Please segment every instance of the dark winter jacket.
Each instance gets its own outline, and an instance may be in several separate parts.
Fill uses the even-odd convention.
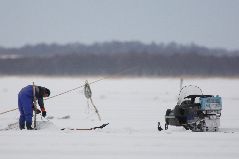
[[[46,88],[39,86],[35,86],[35,95],[37,99],[38,103],[41,108],[44,108],[43,96],[44,90]],[[32,104],[34,99],[33,92],[33,85],[29,85],[25,87],[21,89],[22,90],[18,93],[21,94],[23,96],[25,96],[29,98],[30,100],[31,98]]]

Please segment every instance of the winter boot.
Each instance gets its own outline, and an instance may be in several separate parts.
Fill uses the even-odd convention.
[[[31,128],[32,123],[26,123],[27,130],[33,130],[32,126]]]
[[[19,123],[19,126],[20,130],[25,129],[25,124],[23,124]]]

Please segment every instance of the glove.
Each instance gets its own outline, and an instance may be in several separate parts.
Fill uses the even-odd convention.
[[[46,117],[46,111],[42,111],[42,116],[45,117]]]
[[[45,118],[46,114],[46,111],[44,107],[41,107],[42,116]]]

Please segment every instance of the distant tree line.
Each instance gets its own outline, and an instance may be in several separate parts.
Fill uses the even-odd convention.
[[[211,49],[194,45],[184,46],[173,43],[167,45],[161,44],[148,44],[148,45],[137,42],[126,43],[116,42],[112,42],[110,43],[96,44],[88,46],[80,44],[70,44],[62,46],[58,45],[47,45],[43,44],[34,46],[26,46],[22,48],[14,49],[10,49],[0,48],[0,75],[60,75],[113,75],[122,72],[120,75],[129,76],[239,76],[239,57],[237,51],[229,51],[222,49]]]

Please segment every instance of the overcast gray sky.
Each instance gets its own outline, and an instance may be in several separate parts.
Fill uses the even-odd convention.
[[[101,42],[114,40],[125,41],[137,40],[146,43],[154,42],[159,43],[177,42],[181,44],[187,44],[194,43],[209,47],[221,47],[229,49],[239,49],[239,0],[0,0],[0,46],[11,47],[19,47],[26,44],[49,43],[58,43],[63,44],[71,42],[79,42],[87,44],[91,44],[95,42]]]

